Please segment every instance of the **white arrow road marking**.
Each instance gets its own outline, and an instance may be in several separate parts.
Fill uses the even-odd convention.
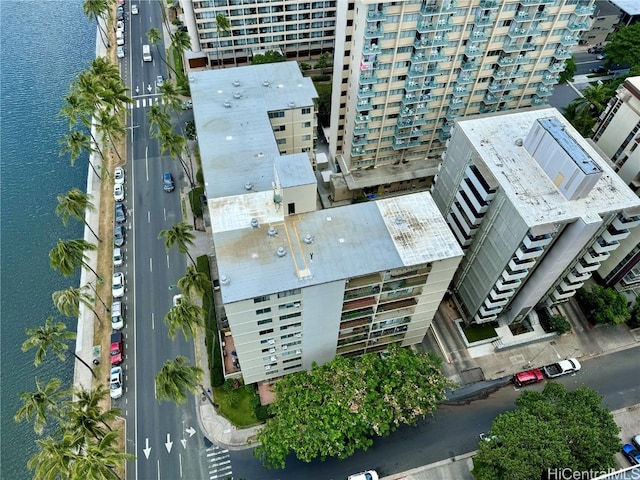
[[[186,448],[186,444],[187,440],[185,439],[181,439],[180,442],[182,444],[183,448],[187,449]]]
[[[167,448],[168,453],[170,453],[172,448],[173,443],[170,439],[170,435],[171,434],[167,433],[167,440],[165,444],[166,450]]]
[[[192,427],[188,427],[186,430],[186,431],[189,435],[191,438],[196,432],[196,430]]]
[[[146,459],[148,459],[151,451],[151,447],[149,447],[149,440],[147,437],[145,440],[145,447],[143,450]]]

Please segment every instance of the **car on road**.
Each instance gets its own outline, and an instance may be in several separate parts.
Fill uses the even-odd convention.
[[[598,54],[597,54],[595,58],[597,59],[595,60],[602,60],[606,58],[606,54],[604,53],[600,53]]]
[[[123,372],[122,367],[117,366],[110,369],[110,396],[113,400],[122,397],[123,391]]]
[[[188,100],[183,102],[182,107],[183,110],[188,110],[193,108],[193,105],[191,100]]]
[[[380,478],[375,470],[370,470],[368,471],[367,471],[355,474],[349,476],[347,480],[377,480]]]
[[[544,377],[542,371],[538,369],[533,369],[521,372],[513,375],[513,382],[516,386],[520,387],[540,382],[544,380]]]
[[[131,14],[134,15],[138,15],[138,13],[139,13],[137,4],[132,4],[131,7]]]
[[[595,54],[601,53],[603,51],[604,47],[602,46],[596,46],[588,48],[588,53]]]
[[[123,256],[121,248],[114,248],[113,251],[113,264],[115,267],[122,266],[123,264]]]
[[[118,6],[117,9],[117,20],[119,21],[123,21],[124,19],[124,10],[123,6]]]
[[[111,365],[118,365],[122,363],[123,359],[124,341],[124,337],[122,332],[115,332],[111,334],[110,357]]]
[[[121,330],[124,326],[124,318],[123,305],[121,301],[113,301],[111,308],[111,324],[113,330]]]
[[[158,87],[162,87],[164,83],[164,79],[162,75],[158,75],[156,78],[156,86]]]
[[[183,294],[178,294],[173,297],[173,302],[172,302],[174,307],[178,306],[180,302],[183,297]]]
[[[124,223],[126,220],[126,214],[123,203],[116,203],[114,207],[114,215],[116,223]]]
[[[125,195],[124,194],[124,186],[121,184],[114,184],[114,199],[116,202],[120,202],[124,200]]]
[[[169,172],[164,172],[163,177],[163,188],[165,192],[171,192],[173,191],[175,187],[173,178],[171,173]]]
[[[632,438],[632,443],[636,448],[636,449],[640,450],[640,434],[638,434],[633,437]]]
[[[590,69],[591,74],[592,73],[601,74],[606,74],[610,71],[607,68],[601,65]]]
[[[115,272],[112,277],[112,296],[115,298],[120,298],[124,296],[125,286],[125,280],[123,272]]]
[[[124,58],[125,56],[125,47],[123,46],[117,46],[117,57],[120,58]]]
[[[124,184],[125,182],[125,172],[123,167],[116,167],[114,170],[114,183],[117,184]]]
[[[546,377],[550,379],[565,375],[574,374],[581,370],[581,364],[577,359],[573,358],[569,358],[543,367],[542,371]]]
[[[629,444],[625,444],[622,448],[622,453],[628,460],[632,465],[640,465],[640,451],[633,445]]]
[[[120,247],[124,245],[125,239],[125,230],[123,226],[121,225],[116,225],[114,228],[114,246],[116,247]]]
[[[116,31],[121,31],[124,33],[125,26],[124,21],[117,21]]]

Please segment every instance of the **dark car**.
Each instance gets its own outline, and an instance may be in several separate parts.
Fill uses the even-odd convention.
[[[123,226],[121,225],[116,225],[114,228],[114,244],[116,247],[120,247],[124,245],[125,239],[125,230]]]
[[[173,191],[175,187],[174,185],[174,181],[171,173],[166,171],[163,175],[163,187],[165,192],[171,192]]]
[[[600,66],[593,68],[590,70],[592,73],[603,74],[607,74],[609,71],[605,66],[601,65]]]
[[[125,206],[121,203],[116,203],[115,206],[115,219],[117,223],[122,223],[126,221],[126,215],[124,207]]]
[[[516,386],[520,387],[541,382],[544,378],[543,373],[538,369],[531,369],[531,370],[520,372],[513,376],[513,381]]]
[[[640,452],[633,445],[629,444],[625,444],[622,448],[622,453],[628,460],[632,465],[640,465]]]

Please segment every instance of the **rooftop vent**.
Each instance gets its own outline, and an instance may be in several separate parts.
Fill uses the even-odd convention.
[[[236,99],[240,99],[241,97],[241,96],[240,92],[237,92],[237,91],[233,93],[233,97]]]
[[[523,145],[523,141],[522,138],[517,138],[519,139],[516,139],[515,143],[517,146],[521,146]]]
[[[292,108],[296,106],[295,102],[292,101],[288,103],[289,107]]]
[[[274,226],[270,226],[268,230],[268,235],[272,237],[277,235],[277,230]]]
[[[246,182],[244,186],[245,190],[249,191],[252,190],[253,186],[251,182]]]
[[[239,87],[241,84],[242,83],[238,80],[234,80],[233,83],[234,86]]]
[[[227,108],[231,108],[231,102],[228,100],[227,99],[224,103],[224,106]]]
[[[403,218],[399,216],[395,218],[395,221],[396,225],[402,225],[404,222]]]
[[[257,218],[253,217],[255,218],[252,218],[250,223],[252,228],[257,228],[259,226],[259,222]]]
[[[263,152],[259,152],[257,156],[259,157],[263,157],[264,155],[264,153]]]
[[[230,278],[226,275],[221,275],[219,279],[220,283],[223,285],[228,285],[230,282]]]
[[[268,80],[264,80],[262,83],[263,86],[268,87],[270,86],[270,82]]]
[[[306,234],[303,238],[304,243],[309,244],[313,243],[314,239],[314,237],[310,234]]]
[[[277,252],[276,252],[279,257],[283,257],[286,256],[286,252],[287,253],[285,248],[281,246],[282,247],[278,247]]]

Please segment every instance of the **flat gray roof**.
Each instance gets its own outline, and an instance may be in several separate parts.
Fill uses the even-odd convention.
[[[598,220],[605,214],[626,209],[632,212],[640,210],[640,200],[597,152],[564,118],[554,107],[542,109],[529,109],[514,113],[508,112],[500,114],[460,120],[455,128],[460,129],[467,136],[502,189],[516,207],[529,226],[544,225],[555,221],[564,222],[582,218],[589,222]],[[567,200],[524,147],[516,144],[517,139],[524,140],[537,120],[555,118],[580,149],[604,172],[587,197],[574,200]]]
[[[221,286],[222,302],[230,303],[273,293],[355,277],[392,269],[427,263],[464,255],[429,193],[424,192],[297,215],[286,215],[275,204],[267,192],[213,200],[216,216],[223,216],[225,211],[232,213],[231,218],[219,220],[212,226],[219,274],[228,278],[230,282]],[[251,218],[259,219],[259,227],[251,227]]]
[[[285,180],[292,181],[296,176],[300,178],[301,172],[286,162],[294,163],[303,160],[301,155],[288,155],[281,158],[267,112],[314,106],[312,101],[317,95],[311,79],[303,77],[296,62],[278,63],[194,72],[189,74],[194,113],[207,196],[212,198],[243,194],[249,188],[258,191],[270,190],[274,179],[273,170],[276,159],[292,174]],[[308,157],[303,155],[308,165]]]
[[[538,121],[541,125],[556,141],[571,158],[576,165],[587,175],[598,174],[602,171],[597,162],[591,158],[569,133],[565,129],[563,124],[556,118],[543,118]]]
[[[610,0],[611,3],[619,8],[629,15],[640,15],[640,2],[637,0]]]

